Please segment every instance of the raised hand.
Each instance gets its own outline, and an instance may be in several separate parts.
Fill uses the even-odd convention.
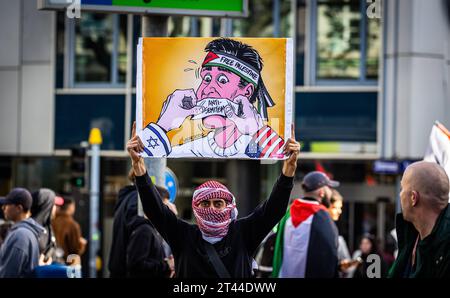
[[[297,166],[297,161],[299,153],[301,148],[300,143],[295,140],[295,128],[293,124],[292,123],[291,129],[292,133],[292,137],[287,140],[284,146],[283,154],[290,156],[284,161],[282,172],[283,174],[284,175],[288,177],[294,177]]]
[[[140,153],[143,151],[144,145],[138,135],[136,135],[136,124],[137,123],[133,122],[132,132],[132,136],[130,140],[126,143],[126,148],[130,157],[132,161],[132,165],[134,170],[135,176],[141,176],[145,174],[146,173],[146,169],[144,161]]]

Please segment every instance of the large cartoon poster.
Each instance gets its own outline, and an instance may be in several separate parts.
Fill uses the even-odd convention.
[[[285,139],[291,136],[293,71],[292,60],[293,52],[291,39],[281,38],[140,38],[137,54],[137,92],[136,115],[137,131],[145,146],[143,157],[196,158],[279,159],[285,158],[282,152]]]

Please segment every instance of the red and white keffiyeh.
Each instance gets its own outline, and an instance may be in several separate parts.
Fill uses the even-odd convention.
[[[237,218],[237,210],[234,196],[232,194],[225,186],[218,182],[214,181],[208,181],[197,187],[193,194],[192,207],[199,227],[205,240],[213,244],[221,240],[228,233],[229,223]],[[211,199],[222,199],[226,201],[226,206],[223,210],[219,211],[211,207],[206,208],[202,208],[198,206],[200,202]]]

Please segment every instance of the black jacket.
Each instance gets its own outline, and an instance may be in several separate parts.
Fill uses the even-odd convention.
[[[170,269],[166,261],[164,261],[165,257],[162,238],[153,226],[149,220],[142,217],[138,217],[133,226],[127,247],[127,277],[169,277],[170,273]]]
[[[231,276],[235,278],[252,277],[252,262],[255,251],[264,238],[283,216],[287,207],[291,191],[293,187],[293,178],[281,175],[276,183],[268,200],[259,205],[249,216],[236,220],[230,223],[228,234],[220,241],[216,243],[214,247]],[[181,278],[188,277],[214,277],[218,276],[209,260],[204,247],[204,241],[198,226],[179,219],[163,204],[156,189],[147,174],[136,178],[136,183],[140,196],[145,214],[149,217],[156,228],[171,247],[175,260],[176,276]]]
[[[40,253],[44,254],[46,262],[51,256],[55,262],[56,258],[56,242],[52,228],[51,223],[51,219],[52,211],[55,201],[55,194],[51,189],[42,188],[32,193],[32,197],[31,216],[37,223],[44,227],[45,231],[40,235],[39,242]]]
[[[135,187],[131,185],[123,188],[119,191],[119,198],[115,208],[113,228],[113,236],[108,265],[110,276],[116,278],[144,276],[167,276],[169,272],[168,266],[164,259],[164,252],[162,240],[153,227],[150,221],[137,215],[137,191]]]
[[[425,239],[419,240],[416,251],[416,263],[415,268],[411,268],[411,258],[414,247],[419,234],[412,224],[404,219],[402,214],[398,214],[396,218],[396,227],[399,251],[398,256],[391,268],[387,277],[396,278],[450,278],[450,208],[448,205],[441,213],[436,221],[431,233]]]

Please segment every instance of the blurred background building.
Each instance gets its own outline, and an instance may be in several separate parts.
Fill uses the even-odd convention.
[[[386,235],[394,226],[399,180],[405,165],[424,156],[431,127],[436,119],[450,127],[450,24],[448,0],[249,0],[249,17],[244,19],[176,16],[169,19],[169,36],[292,37],[295,45],[295,121],[297,137],[303,144],[294,196],[300,196],[300,180],[310,170],[323,170],[343,184],[340,190],[345,199],[344,210],[339,226],[351,249],[356,249],[359,236],[366,232],[376,234],[384,245]],[[68,19],[64,12],[39,11],[35,0],[0,0],[0,194],[5,195],[14,185],[33,189],[48,187],[60,192],[74,194],[79,206],[78,217],[85,231],[88,225],[88,180],[75,180],[71,148],[88,139],[90,128],[99,127],[103,136],[101,156],[101,200],[102,260],[107,263],[114,207],[119,189],[128,183],[126,176],[130,165],[124,147],[130,136],[131,123],[135,118],[136,47],[141,28],[139,16],[82,12],[82,19]],[[237,197],[240,215],[247,214],[268,195],[281,169],[281,164],[264,164],[248,161],[196,161],[185,159],[167,161],[168,167],[177,175],[179,186],[176,201],[181,217],[189,220],[192,216],[190,205],[193,188],[208,179],[213,178],[227,184]]]

